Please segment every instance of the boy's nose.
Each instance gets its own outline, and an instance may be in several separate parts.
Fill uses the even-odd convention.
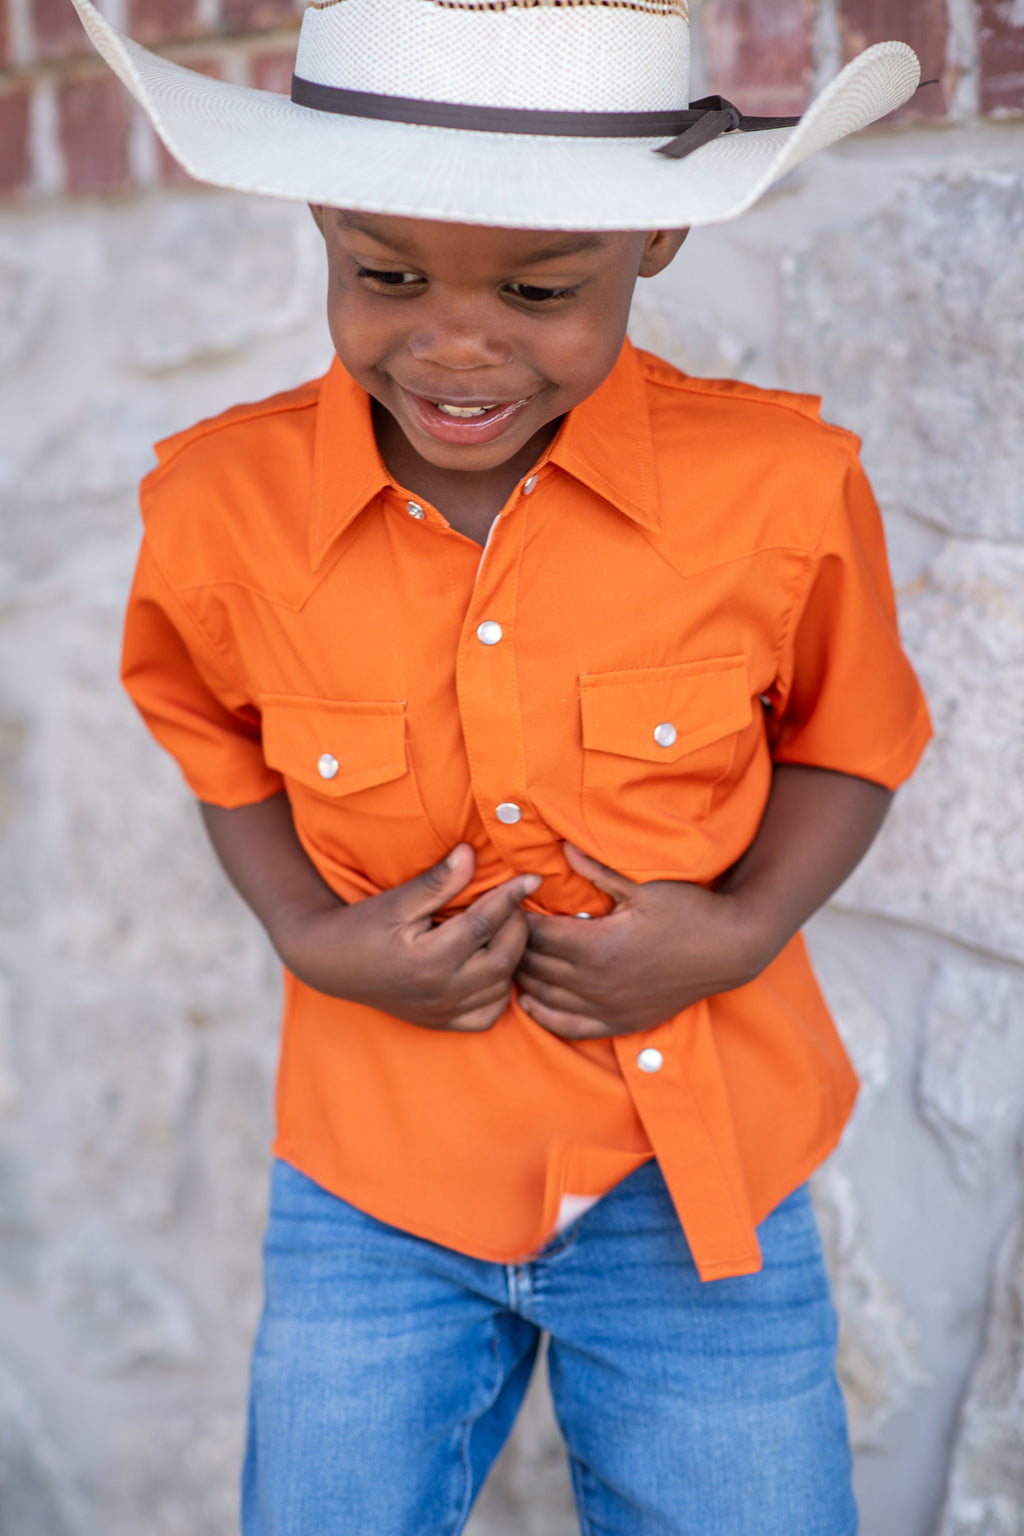
[[[441,327],[417,333],[409,338],[409,349],[417,361],[453,370],[468,370],[506,365],[512,359],[512,349],[508,342],[473,327]]]

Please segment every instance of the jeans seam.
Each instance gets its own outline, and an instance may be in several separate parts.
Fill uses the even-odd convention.
[[[459,1536],[472,1511],[474,1499],[473,1475],[469,1452],[469,1443],[473,1427],[494,1405],[500,1393],[503,1382],[497,1327],[493,1327],[491,1345],[495,1369],[495,1383],[492,1393],[478,1413],[464,1420],[460,1448],[465,1484],[465,1489],[460,1507],[455,1516],[455,1522],[450,1528],[450,1536]]]
[[[569,1457],[570,1473],[576,1500],[581,1536],[593,1536],[593,1529],[586,1506],[583,1482],[583,1465],[581,1461],[570,1453]]]

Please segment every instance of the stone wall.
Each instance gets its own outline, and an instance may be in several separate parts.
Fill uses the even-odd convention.
[[[276,1038],[277,978],[265,941],[217,873],[175,769],[148,740],[116,684],[119,621],[138,535],[134,490],[156,437],[239,399],[265,394],[321,370],[328,359],[318,238],[305,210],[185,186],[116,88],[90,61],[58,0],[6,0],[0,45],[0,550],[0,1536],[231,1536],[248,1345],[259,1302],[258,1265]],[[754,110],[795,110],[845,55],[880,34],[907,36],[939,81],[903,116],[801,168],[740,223],[694,234],[673,269],[638,294],[633,335],[691,370],[821,392],[827,416],[857,429],[886,516],[906,640],[931,698],[938,736],[869,859],[810,929],[815,959],[865,1085],[844,1146],[814,1180],[843,1322],[841,1365],[851,1408],[864,1536],[1020,1536],[1024,1529],[1024,725],[1024,119],[1024,14],[1018,1],[709,0],[696,12],[699,78]],[[287,0],[126,0],[122,19],[172,52],[231,77],[280,87],[295,19]],[[473,1536],[564,1536],[575,1526],[541,1381],[473,1521]]]

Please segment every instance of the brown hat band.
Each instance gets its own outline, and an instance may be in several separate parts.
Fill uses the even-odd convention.
[[[679,160],[724,133],[796,126],[799,117],[748,117],[721,96],[709,96],[691,104],[689,109],[643,112],[579,112],[491,107],[382,95],[323,85],[293,75],[291,97],[295,104],[341,115],[460,130],[550,136],[610,138],[654,138],[672,134],[670,141],[655,152]]]

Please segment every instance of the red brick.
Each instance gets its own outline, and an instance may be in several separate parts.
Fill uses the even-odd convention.
[[[194,36],[199,29],[195,0],[129,0],[128,19],[128,31],[137,40],[150,44],[176,40],[186,37]]]
[[[92,46],[69,0],[32,0],[31,11],[34,39],[34,55],[40,59],[48,59],[92,54]]]
[[[295,48],[287,48],[253,54],[250,58],[250,82],[256,88],[289,96],[295,60]]]
[[[706,57],[708,90],[733,100],[740,110],[751,115],[796,115],[808,104],[813,64],[814,0],[710,0],[701,13]]]
[[[111,74],[68,79],[61,84],[59,92],[59,138],[64,157],[66,186],[71,192],[94,193],[125,190],[130,184],[128,141],[131,118],[130,100],[119,81]]]
[[[980,0],[981,106],[984,113],[1024,113],[1024,8],[1015,0]]]
[[[297,19],[293,0],[221,0],[221,12],[223,28],[227,31],[258,31],[295,23]]]
[[[7,195],[28,189],[32,172],[29,133],[31,87],[26,84],[0,95],[0,195]]]
[[[192,183],[193,179],[168,150],[158,137],[157,142],[157,167],[159,179],[164,183],[175,185]],[[216,79],[224,79],[224,62],[212,56],[200,57],[185,56],[179,61],[197,73]]]
[[[917,53],[922,65],[922,80],[939,80],[939,85],[930,85],[919,91],[896,116],[942,117],[947,107],[946,52],[948,28],[945,0],[839,0],[839,19],[844,58],[848,60],[870,45],[880,41],[896,40],[908,43]]]

